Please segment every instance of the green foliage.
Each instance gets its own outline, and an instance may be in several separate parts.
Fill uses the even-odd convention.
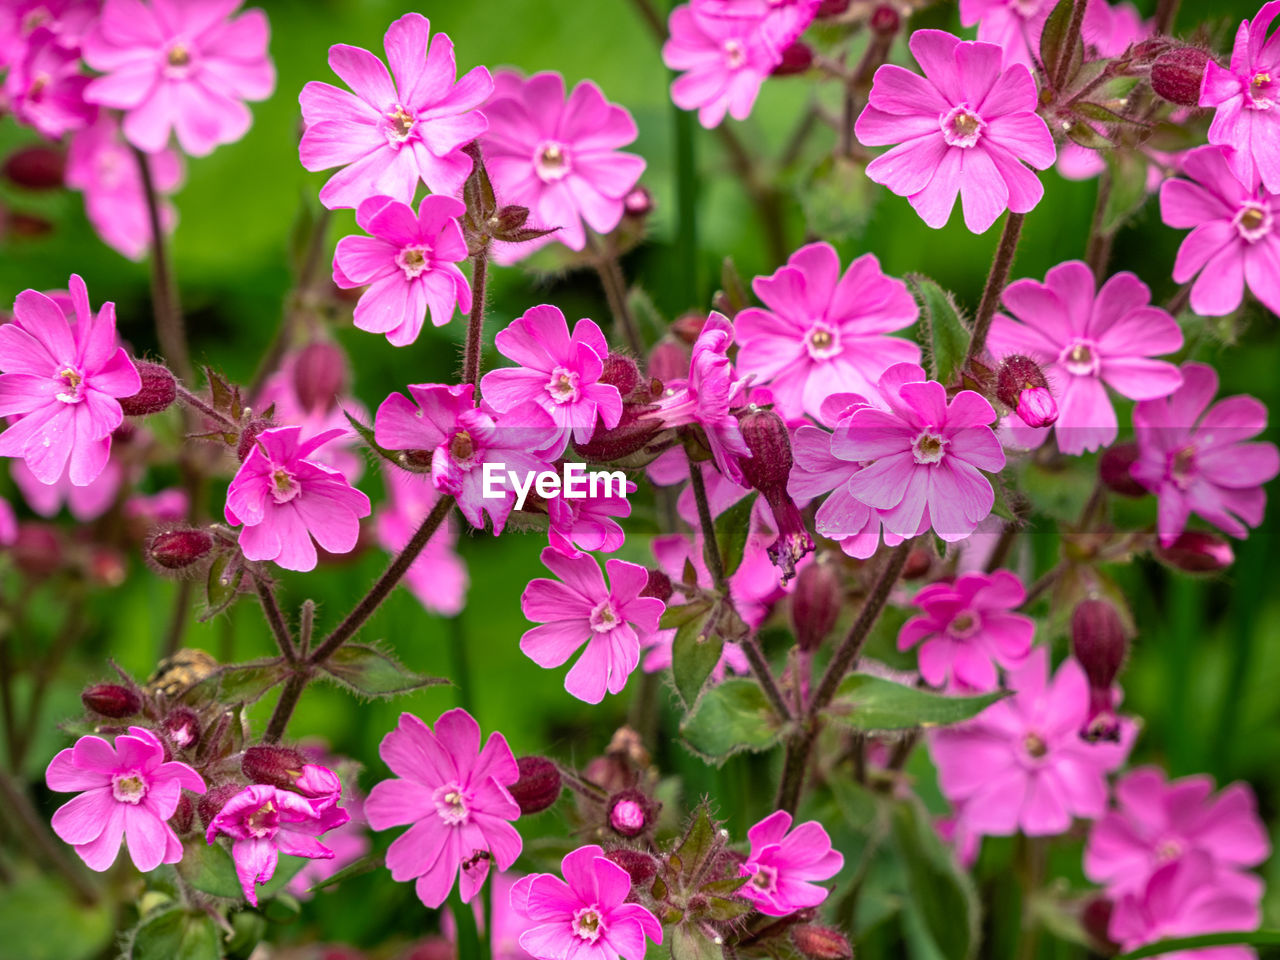
[[[715,533],[724,565],[725,577],[731,576],[738,568],[742,561],[751,527],[750,516],[759,493],[751,493],[724,511],[715,519]]]
[[[970,719],[1008,694],[1001,691],[975,696],[957,697],[909,686],[868,674],[853,673],[842,681],[830,706],[825,712],[830,718],[844,725],[866,732],[950,725]]]
[[[113,936],[113,917],[110,905],[104,900],[90,906],[76,901],[54,877],[24,872],[8,881],[0,895],[0,931],[4,934],[0,954],[26,960],[87,960],[98,955]]]
[[[723,638],[711,629],[719,607],[713,607],[705,616],[685,623],[679,627],[673,641],[672,654],[672,674],[677,691],[687,708],[693,708],[721,656],[724,642]]]
[[[927,335],[926,346],[930,361],[932,378],[946,384],[956,381],[963,366],[970,339],[970,331],[962,319],[952,295],[929,278],[918,274],[909,274],[906,280],[921,310],[922,335]]]
[[[320,667],[324,672],[343,686],[362,696],[371,697],[387,697],[406,693],[449,682],[439,678],[422,676],[410,670],[388,653],[367,645],[348,643],[335,651]]]
[[[770,749],[779,739],[778,721],[757,683],[753,679],[730,678],[705,692],[695,708],[681,724],[681,732],[687,744],[704,757],[720,763],[739,751],[759,752]]]
[[[128,951],[128,960],[219,960],[223,955],[220,932],[212,918],[206,914],[175,908],[146,917],[135,930]]]

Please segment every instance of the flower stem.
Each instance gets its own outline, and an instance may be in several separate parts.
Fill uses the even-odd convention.
[[[703,551],[706,562],[716,587],[723,593],[727,593],[727,583],[723,561],[716,536],[714,522],[710,510],[708,498],[700,467],[690,459],[689,466],[691,487],[694,495],[703,537]]]
[[[636,360],[643,362],[645,354],[644,346],[628,303],[626,282],[617,255],[610,238],[604,238],[602,242],[592,236],[593,265],[599,277],[615,322],[615,330],[620,330]]]
[[[1110,258],[1115,233],[1102,231],[1102,221],[1112,188],[1112,180],[1109,169],[1105,169],[1099,174],[1097,195],[1090,232],[1086,248],[1086,261],[1094,274],[1096,282],[1101,284],[1106,275],[1107,265]]]
[[[1052,71],[1051,80],[1052,88],[1055,93],[1059,92],[1067,79],[1067,73],[1074,56],[1076,47],[1080,40],[1084,17],[1087,6],[1087,0],[1075,0],[1065,36]]]
[[[1025,215],[1009,211],[983,291],[965,361],[975,360],[982,353],[999,300],[1008,281]]]
[[[485,308],[487,288],[488,248],[485,244],[473,256],[472,290],[473,302],[469,316],[464,355],[464,383],[475,386],[474,401],[477,406],[480,402],[479,387]]]
[[[314,601],[309,598],[302,603],[299,625],[299,638],[300,656],[305,659],[309,656],[312,642],[316,605]]]
[[[223,428],[238,432],[240,427],[229,418],[218,411],[193,392],[178,384],[176,388],[178,397],[186,404],[198,411],[207,418]]]
[[[161,221],[160,202],[154,183],[147,154],[135,147],[133,151],[137,160],[147,207],[151,235],[152,291],[157,337],[166,361],[181,380],[191,382],[194,378],[194,370],[191,364],[183,317],[167,256],[164,231]]]
[[[289,677],[282,690],[280,697],[270,718],[263,740],[268,743],[278,743],[283,736],[294,711],[310,679],[309,672],[304,668]]]
[[[268,624],[274,636],[281,653],[288,662],[293,663],[297,662],[298,656],[294,641],[277,602],[273,586],[262,577],[251,573]]]

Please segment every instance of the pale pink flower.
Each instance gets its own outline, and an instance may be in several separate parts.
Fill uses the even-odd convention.
[[[100,14],[101,0],[7,0],[0,8],[0,71],[23,57],[27,41],[37,30],[44,29],[52,33],[59,45],[69,51],[78,52],[84,37],[94,24]]]
[[[520,946],[536,960],[561,960],[569,956],[579,960],[644,960],[647,939],[661,945],[663,936],[661,924],[649,910],[637,903],[628,902],[632,884],[628,872],[606,857],[600,846],[587,844],[566,855],[562,861],[563,880],[551,874],[537,874],[524,877],[512,889],[509,900],[514,911],[532,923],[519,939]]]
[[[560,581],[541,578],[531,580],[522,594],[521,607],[526,618],[541,625],[526,631],[519,644],[522,651],[542,668],[561,667],[585,642],[586,650],[566,675],[565,690],[582,701],[595,704],[602,701],[606,692],[619,694],[639,661],[641,645],[656,632],[665,605],[657,598],[640,596],[649,578],[643,566],[615,559],[606,561],[607,583],[594,557],[586,553],[574,559],[549,546],[541,554],[542,562]]]
[[[175,523],[184,519],[188,516],[189,500],[187,492],[177,488],[168,488],[153,494],[136,494],[128,498],[123,505],[123,511],[126,517],[143,520],[150,524],[167,523]]]
[[[867,254],[852,262],[841,276],[838,254],[829,243],[814,243],[801,248],[772,276],[755,278],[751,286],[767,307],[742,310],[733,320],[739,347],[737,362],[740,372],[768,385],[780,413],[788,418],[817,417],[823,401],[832,393],[870,391],[886,369],[898,362],[919,363],[921,353],[915,342],[888,335],[913,325],[919,309],[902,281],[883,275],[875,255]]]
[[[405,583],[426,610],[448,616],[456,616],[464,608],[469,581],[467,567],[456,551],[458,532],[454,519],[449,516],[431,538],[405,575]],[[429,476],[389,468],[383,471],[388,494],[377,514],[375,529],[379,544],[390,553],[399,554],[442,496],[436,489]]]
[[[625,532],[615,518],[631,516],[631,506],[628,495],[637,491],[637,485],[629,479],[626,483],[626,494],[619,495],[613,483],[596,485],[594,494],[589,484],[587,497],[566,498],[562,492],[546,501],[549,519],[548,539],[551,546],[567,556],[578,557],[584,551],[611,553],[619,549],[625,541]]]
[[[1224,316],[1240,307],[1245,286],[1272,312],[1280,311],[1280,194],[1269,193],[1254,180],[1252,189],[1235,177],[1221,147],[1205,146],[1186,152],[1179,161],[1183,178],[1165,180],[1160,192],[1161,216],[1166,225],[1180,229],[1193,228],[1180,246],[1173,270],[1173,279],[1180,284],[1195,279],[1190,296],[1191,309],[1203,316]]]
[[[83,128],[94,120],[97,108],[85,100],[85,91],[91,78],[81,72],[79,51],[62,46],[57,35],[48,28],[40,27],[30,34],[20,55],[12,64],[4,83],[4,93],[8,98],[15,117],[19,122],[32,127],[48,139],[59,139],[67,133]]]
[[[1107,802],[1107,774],[1119,768],[1126,759],[1136,732],[1133,722],[1121,717],[1118,742],[1089,742],[1080,737],[1089,708],[1089,684],[1082,668],[1073,658],[1063,662],[1050,683],[1048,650],[1037,646],[1008,679],[1015,696],[995,703],[967,723],[933,731],[929,736],[929,751],[938,770],[940,789],[952,804],[963,804],[966,825],[978,835],[1008,835],[1019,831],[1032,836],[1056,835],[1066,831],[1074,818],[1094,819],[1104,814]]]
[[[1055,5],[1056,0],[961,0],[959,5],[960,23],[966,27],[978,26],[977,39],[1001,47],[1006,65],[1020,64],[1031,70],[1038,64],[1040,40],[1044,24]],[[1089,5],[1095,6],[1096,0]]]
[[[564,314],[553,305],[534,306],[495,335],[495,345],[500,353],[520,366],[490,370],[480,382],[484,398],[500,413],[533,403],[545,410],[556,424],[557,434],[542,452],[551,460],[563,453],[571,437],[580,444],[589,441],[599,420],[608,428],[617,427],[622,411],[622,399],[617,387],[600,381],[609,348],[603,333],[593,319],[579,319],[571,336]]]
[[[53,831],[73,848],[92,870],[103,872],[115,862],[123,838],[127,843],[129,855],[137,869],[146,873],[165,863],[175,863],[182,859],[182,844],[167,821],[175,814],[183,789],[204,793],[205,781],[188,764],[165,760],[165,747],[149,729],[133,726],[128,733],[116,736],[114,747],[98,736],[83,736],[72,747],[61,750],[47,767],[46,782],[51,791],[80,793],[53,813]]]
[[[299,352],[290,352],[282,361],[278,370],[264,381],[257,402],[263,407],[274,406],[274,422],[301,427],[300,440],[304,442],[323,433],[338,434],[308,455],[311,461],[339,472],[353,485],[362,477],[366,464],[363,447],[347,416],[348,412],[361,421],[367,420],[367,411],[360,402],[350,397],[333,396],[328,403],[313,402],[309,405],[300,392],[298,365]]]
[[[701,15],[718,18],[733,18],[749,21],[753,28],[758,29],[768,47],[780,58],[785,49],[798,39],[813,21],[822,5],[822,0],[692,0],[692,5]]]
[[[299,96],[306,128],[299,148],[302,165],[312,172],[341,166],[320,191],[320,200],[327,208],[356,208],[370,196],[387,195],[403,203],[411,203],[420,180],[432,192],[451,196],[459,190],[471,170],[472,161],[460,148],[484,133],[488,122],[478,109],[491,94],[494,84],[487,69],[477,66],[457,81],[453,42],[442,32],[431,38],[429,21],[418,13],[408,13],[390,25],[384,44],[392,72],[372,52],[341,43],[330,47],[329,65],[354,93],[318,81],[308,83]]]
[[[1167,398],[1137,404],[1133,416],[1139,458],[1129,469],[1132,477],[1159,497],[1157,526],[1162,544],[1170,545],[1183,531],[1192,512],[1234,537],[1245,538],[1247,529],[1261,524],[1267,497],[1263,485],[1280,473],[1280,456],[1274,443],[1249,441],[1267,428],[1266,406],[1251,396],[1234,396],[1212,403],[1218,388],[1218,374],[1209,365],[1190,363],[1182,367],[1183,386]]]
[[[315,462],[311,454],[343,433],[332,429],[303,441],[299,425],[269,429],[261,432],[229,486],[224,513],[227,522],[233,526],[244,524],[238,542],[248,560],[273,561],[287,570],[310,571],[318,563],[314,540],[330,554],[344,554],[354,549],[359,535],[359,520],[370,515],[370,501],[361,491],[354,489],[338,471]]]
[[[24,461],[16,460],[10,464],[10,473],[24,500],[35,513],[45,517],[55,517],[65,504],[73,518],[82,523],[87,523],[106,513],[116,501],[125,478],[123,469],[118,461],[112,457],[107,463],[98,477],[85,486],[75,486],[65,472],[52,484],[44,484],[33,474]]]
[[[70,298],[74,322],[54,300],[32,289],[21,292],[14,305],[14,320],[0,327],[0,417],[18,417],[0,437],[0,456],[21,457],[41,483],[53,484],[67,471],[71,484],[85,487],[103,472],[110,453],[112,432],[124,421],[118,398],[134,396],[142,387],[136,368],[116,338],[114,303],[104,303],[96,316],[91,309],[85,284],[78,275],[71,275]]]
[[[906,621],[898,635],[898,648],[904,651],[923,641],[918,654],[920,674],[931,686],[986,692],[999,686],[998,665],[1008,670],[1017,669],[1030,651],[1035,625],[1031,618],[1014,612],[1025,600],[1025,589],[1016,575],[1004,569],[988,574],[968,572],[951,583],[933,583],[920,590],[911,602],[924,612]]]
[[[1088,59],[1120,57],[1133,44],[1154,34],[1154,21],[1144,19],[1135,5],[1128,2],[1121,2],[1113,5],[1104,0],[1089,0],[1082,25],[1082,34]]]
[[[866,176],[908,200],[928,226],[938,229],[947,223],[959,193],[966,227],[974,233],[984,233],[1005,209],[1024,214],[1035,207],[1044,192],[1038,177],[1023,164],[1044,170],[1055,161],[1055,146],[1046,124],[1035,112],[1038,101],[1035,83],[1026,67],[1016,62],[1001,69],[1001,48],[988,43],[963,41],[941,30],[916,30],[908,43],[925,76],[888,63],[877,69],[867,104],[854,126],[859,141],[868,146],[899,144],[869,163]]]
[[[363,813],[363,797],[349,790],[342,800],[342,809],[350,819],[326,833],[324,845],[333,853],[331,858],[313,859],[291,878],[286,887],[288,892],[299,899],[308,899],[311,895],[311,889],[369,853],[371,846],[367,823]]]
[[[830,837],[818,821],[808,821],[792,828],[792,817],[785,811],[779,810],[754,825],[748,832],[751,853],[740,867],[740,875],[752,878],[739,889],[739,895],[755,904],[757,911],[770,916],[785,916],[799,910],[816,907],[826,900],[829,890],[817,882],[833,878],[843,867],[844,859],[841,853],[833,849]]]
[[[333,279],[338,288],[351,289],[366,286],[354,310],[354,325],[361,330],[385,334],[392,345],[403,346],[416,342],[429,308],[433,326],[443,326],[451,320],[456,308],[467,314],[473,305],[470,285],[456,264],[467,258],[467,248],[458,219],[465,211],[465,204],[452,197],[431,195],[423,198],[415,215],[412,207],[386,196],[372,197],[360,203],[356,217],[359,227],[372,236],[348,236],[338,241],[333,260]]]
[[[557,231],[533,242],[501,245],[495,251],[495,259],[503,263],[515,262],[547,243],[558,241],[575,251],[587,245],[584,226],[605,235],[617,227],[625,211],[624,198],[634,188],[645,168],[645,159],[619,149],[635,141],[638,128],[627,109],[607,101],[598,87],[589,80],[578,83],[566,101],[564,80],[559,73],[543,72],[526,79],[508,70],[498,77],[495,93],[484,108],[490,126],[482,141],[487,169],[501,202],[526,207],[530,212],[528,226]]]
[[[383,780],[374,786],[364,806],[370,827],[379,831],[406,824],[413,825],[389,847],[386,862],[394,880],[401,882],[416,878],[416,893],[425,905],[435,909],[445,901],[459,876],[461,901],[470,902],[485,881],[492,861],[497,870],[509,869],[521,852],[521,837],[508,821],[518,819],[520,810],[507,788],[519,779],[518,766],[503,735],[493,732],[482,750],[478,723],[463,709],[453,709],[440,716],[433,733],[418,717],[402,712],[397,728],[386,734],[379,747],[380,756],[400,779]]]
[[[1057,400],[1060,415],[1054,427],[1059,451],[1073,456],[1111,444],[1117,436],[1117,419],[1106,386],[1131,399],[1148,400],[1169,395],[1182,381],[1176,365],[1151,358],[1181,349],[1184,338],[1175,320],[1165,310],[1151,305],[1149,288],[1130,272],[1115,273],[1097,290],[1092,270],[1082,261],[1068,261],[1049,270],[1043,283],[1030,279],[1017,280],[1005,289],[1002,302],[1013,316],[996,315],[987,342],[988,351],[997,359],[1010,354],[1025,355],[1041,366]],[[1017,436],[1030,447],[1042,442],[1048,431],[1032,428]]]
[[[219,145],[237,141],[248,131],[253,118],[244,101],[262,101],[273,93],[276,78],[274,66],[268,56],[269,26],[264,12],[255,8],[231,19],[243,0],[150,0],[105,0],[101,18],[84,42],[84,58],[90,66],[105,73],[90,83],[85,96],[90,102],[124,111],[123,132],[128,141],[149,154],[166,148],[172,131],[183,151],[194,156],[208,155]]]
[[[263,784],[253,784],[230,798],[208,825],[206,843],[213,844],[219,834],[232,838],[231,855],[246,899],[253,907],[258,905],[256,885],[268,882],[274,876],[280,853],[311,859],[332,859],[335,852],[317,839],[321,835],[348,822],[348,813],[331,802],[325,803],[308,799],[294,792]]]

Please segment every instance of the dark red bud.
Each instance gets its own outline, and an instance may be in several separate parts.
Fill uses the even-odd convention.
[[[212,788],[199,799],[196,807],[199,818],[206,830],[209,825],[226,804],[230,800],[244,789],[243,785],[228,783]]]
[[[189,708],[179,707],[170,712],[163,720],[162,727],[169,738],[179,749],[185,749],[196,746],[200,740],[201,726],[197,713]]]
[[[641,591],[640,596],[656,598],[666,603],[674,593],[672,582],[666,573],[656,568],[647,569],[648,579],[645,588]]]
[[[48,524],[39,522],[27,522],[19,525],[17,537],[9,546],[18,570],[31,580],[42,580],[61,569],[64,557],[62,544],[55,528]]]
[[[20,149],[9,156],[4,163],[2,172],[5,178],[18,187],[35,190],[46,190],[62,187],[66,160],[63,151],[49,146],[38,145]]]
[[[298,778],[309,761],[300,751],[287,747],[258,745],[249,748],[245,751],[241,764],[242,772],[251,782],[270,785],[283,789],[293,789]]]
[[[1116,740],[1119,735],[1119,722],[1115,714],[1112,688],[1126,658],[1129,645],[1128,632],[1115,605],[1103,599],[1091,598],[1080,602],[1073,611],[1071,625],[1072,652],[1084,670],[1089,682],[1090,699],[1088,713],[1081,735],[1088,740]]]
[[[114,719],[120,719],[138,714],[142,707],[142,699],[137,692],[119,684],[104,683],[91,686],[84,690],[81,696],[82,702],[86,709],[102,716]]]
[[[744,479],[749,486],[760,491],[772,511],[778,535],[768,552],[784,583],[795,575],[796,563],[815,547],[793,500],[787,491],[787,482],[793,465],[789,434],[785,422],[771,410],[749,408],[738,420],[744,442],[753,455],[740,461]]]
[[[602,371],[599,382],[614,386],[623,398],[627,398],[640,386],[642,379],[640,372],[635,360],[627,356],[611,353],[604,358]]]
[[[639,790],[629,789],[615,794],[610,800],[607,819],[610,827],[618,834],[629,839],[639,836],[652,824],[660,807]]]
[[[585,444],[574,442],[574,448],[587,460],[598,463],[610,463],[627,457],[640,451],[662,432],[662,425],[657,418],[644,416],[655,408],[642,404],[624,404],[622,415],[616,428],[606,428],[602,421],[598,423],[590,440]]]
[[[661,339],[650,351],[647,366],[648,375],[661,381],[684,379],[689,375],[690,357],[689,348],[670,336]]]
[[[54,223],[43,217],[14,211],[9,218],[8,227],[13,236],[24,238],[32,238],[45,236],[54,231]]]
[[[151,537],[145,548],[147,557],[160,567],[170,570],[182,570],[199,562],[207,556],[213,548],[214,540],[209,531],[193,528],[181,528],[160,532]]]
[[[934,556],[929,549],[916,547],[910,551],[901,576],[905,580],[913,580],[922,578],[930,572],[933,566]]]
[[[1193,47],[1180,47],[1162,53],[1152,65],[1150,76],[1151,87],[1157,95],[1170,102],[1184,106],[1195,106],[1199,104],[1202,82],[1210,56],[1206,51]]]
[[[340,395],[344,392],[347,378],[347,362],[342,350],[334,343],[327,341],[315,341],[303,348],[296,356],[292,370],[294,391],[302,407],[307,410],[324,412],[332,409]]]
[[[799,925],[792,928],[791,933],[792,942],[800,952],[810,960],[850,960],[853,956],[853,949],[847,937],[833,928],[810,925]]]
[[[140,377],[141,387],[136,394],[118,401],[125,416],[144,416],[158,413],[168,408],[176,398],[176,382],[171,372],[162,365],[145,361],[134,361]]]
[[[818,562],[811,564],[799,572],[791,599],[791,619],[798,646],[805,652],[814,652],[819,648],[835,624],[842,604],[842,592],[839,579],[831,564]]]
[[[630,877],[633,885],[638,886],[646,884],[656,876],[659,868],[659,862],[654,856],[642,851],[621,847],[607,852],[605,856],[626,871]]]
[[[1148,490],[1131,476],[1131,467],[1137,461],[1139,454],[1138,446],[1132,443],[1122,443],[1110,447],[1101,454],[1098,463],[1100,481],[1111,491],[1126,497],[1140,498],[1148,494]]]
[[[798,40],[793,42],[782,51],[780,60],[772,71],[772,76],[787,76],[805,73],[812,67],[814,60],[814,53],[811,47],[802,41]]]
[[[672,323],[671,330],[680,340],[691,346],[696,342],[707,319],[707,314],[694,312],[682,315]]]
[[[1115,946],[1109,935],[1109,926],[1113,908],[1113,904],[1111,900],[1103,896],[1095,896],[1083,905],[1080,917],[1081,925],[1093,940],[1100,944],[1114,948]]]
[[[272,428],[272,423],[267,419],[255,418],[243,427],[237,446],[237,457],[242,462],[246,460],[252,451],[258,437],[263,431]]]
[[[509,205],[501,208],[496,215],[497,225],[496,233],[500,234],[524,227],[530,214],[529,208],[517,205]]]
[[[897,8],[890,4],[885,3],[876,7],[870,16],[869,25],[872,31],[882,36],[890,36],[897,33],[901,27],[901,16]]]
[[[1228,541],[1213,534],[1197,531],[1186,531],[1168,546],[1157,546],[1152,553],[1159,561],[1173,568],[1190,573],[1211,573],[1218,572],[1232,565],[1235,559],[1232,547]]]
[[[650,191],[642,186],[636,186],[625,195],[623,202],[625,211],[628,216],[638,218],[648,216],[654,208],[654,202]]]
[[[852,0],[822,0],[815,13],[815,18],[828,18],[842,15],[850,6]]]
[[[508,788],[520,808],[522,815],[532,815],[547,809],[558,800],[563,786],[561,774],[555,764],[547,758],[536,756],[524,756],[517,760],[520,778]]]
[[[1010,355],[1002,361],[996,375],[996,391],[998,399],[1006,406],[1016,411],[1027,425],[1033,427],[1048,427],[1058,419],[1058,408],[1043,372],[1036,362],[1022,355]]]
[[[190,797],[184,793],[180,797],[174,814],[170,820],[173,829],[180,835],[187,833],[191,828],[194,822],[195,810]]]

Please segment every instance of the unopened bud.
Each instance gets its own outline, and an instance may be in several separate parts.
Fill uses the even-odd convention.
[[[634,886],[641,886],[652,880],[657,874],[659,867],[659,862],[655,857],[643,851],[620,847],[606,852],[605,856],[627,872]]]
[[[811,960],[850,960],[853,955],[852,947],[847,937],[833,928],[810,925],[799,925],[792,928],[791,933],[792,941],[799,952]]]
[[[241,434],[237,446],[237,458],[243,463],[251,453],[259,435],[264,431],[271,428],[272,424],[269,420],[261,418],[254,418],[242,428]]]
[[[771,509],[777,530],[777,539],[766,549],[784,584],[795,575],[797,562],[814,548],[814,543],[793,500],[786,489],[793,462],[789,435],[786,425],[772,410],[750,409],[738,419],[742,437],[752,456],[740,461],[743,476],[749,486],[760,491]]]
[[[1228,541],[1213,534],[1197,531],[1185,531],[1169,546],[1157,546],[1152,553],[1159,561],[1173,568],[1190,573],[1211,573],[1218,572],[1232,565],[1235,559],[1232,547]]]
[[[180,528],[160,532],[151,537],[145,548],[147,557],[160,567],[170,570],[182,570],[198,563],[210,553],[214,544],[213,536],[207,531],[195,528]]]
[[[1131,498],[1140,498],[1147,495],[1148,491],[1131,475],[1131,468],[1139,456],[1139,449],[1135,443],[1123,443],[1112,446],[1103,452],[1098,460],[1099,477],[1102,483],[1112,492]]]
[[[341,796],[342,786],[340,779],[333,771],[319,764],[308,763],[303,765],[298,776],[293,779],[292,790],[309,799],[326,799],[331,798],[335,800]]]
[[[690,354],[688,347],[668,335],[657,342],[650,352],[647,365],[647,372],[649,376],[664,382],[686,378],[689,374]]]
[[[637,218],[648,216],[654,208],[654,203],[652,195],[648,189],[638,185],[624,196],[623,202],[626,215]]]
[[[561,774],[555,764],[547,758],[536,756],[524,756],[517,760],[519,779],[508,788],[521,810],[521,815],[532,815],[547,809],[558,800],[563,787]]]
[[[615,832],[626,838],[633,838],[642,834],[652,822],[657,811],[656,805],[644,794],[638,790],[630,789],[618,793],[611,799],[608,811],[608,823]]]
[[[501,208],[495,216],[495,235],[501,235],[524,227],[530,214],[529,207],[515,205],[509,205]]]
[[[898,10],[892,4],[882,3],[874,9],[869,19],[869,26],[873,32],[882,36],[891,36],[897,33],[901,26],[901,16]]]
[[[145,361],[135,361],[141,384],[139,391],[130,397],[118,399],[123,413],[127,416],[145,416],[162,412],[170,406],[176,398],[176,382],[172,373],[162,365]]]
[[[1195,106],[1199,104],[1202,82],[1210,56],[1206,51],[1193,47],[1179,47],[1162,53],[1152,65],[1150,75],[1151,87],[1157,95],[1170,102],[1184,106]]]
[[[598,423],[590,440],[586,444],[575,442],[574,446],[578,453],[591,462],[609,463],[629,457],[643,449],[662,432],[663,426],[657,418],[645,415],[653,411],[654,407],[642,404],[624,404],[622,414],[617,427],[607,428],[602,421]]]
[[[140,712],[142,705],[141,697],[137,692],[119,684],[104,683],[91,686],[84,690],[81,696],[82,702],[87,710],[108,718],[119,719],[135,715]]]
[[[839,579],[831,564],[818,562],[811,564],[799,572],[791,599],[791,619],[798,646],[803,651],[810,653],[818,650],[836,622],[842,603],[842,594]]]
[[[19,525],[17,536],[9,546],[17,569],[30,580],[43,580],[61,569],[64,557],[62,544],[55,528],[48,524],[39,522],[27,522]]]
[[[807,71],[812,67],[814,60],[814,53],[811,47],[805,42],[798,40],[793,42],[782,51],[780,60],[772,71],[772,76],[787,76],[801,74]]]
[[[55,189],[62,186],[66,161],[64,151],[48,146],[38,145],[20,149],[9,156],[4,163],[2,172],[5,178],[18,187],[35,190]]]
[[[851,0],[821,0],[821,1],[815,13],[815,18],[827,18],[839,16],[846,12],[851,3]]]
[[[622,397],[627,398],[640,386],[642,379],[640,372],[635,360],[625,355],[611,353],[604,358],[599,382],[614,386]]]
[[[309,761],[300,751],[286,747],[260,745],[247,748],[240,764],[242,772],[251,782],[270,785],[283,789],[293,790]]]
[[[199,800],[196,807],[198,815],[203,826],[206,830],[209,825],[226,804],[230,800],[244,789],[243,785],[228,783],[209,789]]]
[[[292,371],[294,392],[299,402],[305,410],[323,412],[331,410],[345,389],[347,377],[347,362],[342,350],[334,343],[327,341],[314,341],[298,352],[293,364]]]
[[[194,805],[189,797],[185,793],[179,796],[179,801],[170,822],[175,832],[181,835],[187,833],[193,825],[195,813]]]
[[[1112,901],[1104,896],[1099,895],[1092,898],[1084,904],[1080,916],[1081,926],[1096,943],[1115,949],[1115,943],[1110,939],[1109,928],[1113,907]]]
[[[691,346],[696,342],[707,319],[707,314],[703,313],[693,312],[680,316],[672,323],[671,330],[682,341]]]
[[[647,569],[648,579],[646,585],[641,591],[640,596],[657,598],[665,603],[670,599],[674,592],[672,583],[667,574],[656,568]]]
[[[1058,419],[1058,409],[1043,372],[1036,362],[1022,355],[1010,355],[1003,360],[996,375],[996,390],[998,399],[1006,406],[1016,411],[1018,415],[1028,426],[1037,428],[1050,426]]]
[[[1089,740],[1117,740],[1120,734],[1119,721],[1115,713],[1113,686],[1126,658],[1129,645],[1128,633],[1115,606],[1104,599],[1090,598],[1080,602],[1073,611],[1071,625],[1072,652],[1084,670],[1089,682],[1089,710],[1081,736]]]
[[[915,580],[924,577],[931,571],[934,561],[934,555],[929,549],[917,547],[912,549],[909,553],[901,575],[902,580]]]
[[[8,231],[14,236],[22,238],[32,238],[45,236],[53,232],[55,223],[44,217],[28,213],[14,212],[8,217],[7,224]],[[1,217],[0,223],[5,223]]]
[[[198,743],[201,733],[201,727],[198,716],[191,708],[179,707],[169,713],[162,723],[162,727],[172,742],[181,749],[191,747]]]

